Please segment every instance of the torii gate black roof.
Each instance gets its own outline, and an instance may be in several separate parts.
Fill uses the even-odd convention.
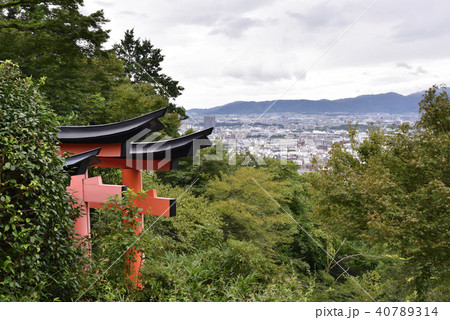
[[[117,148],[116,155],[104,155],[96,149],[97,151],[94,156],[99,154],[98,159],[114,158],[119,159],[152,160],[168,160],[177,162],[180,158],[193,156],[196,150],[211,146],[212,144],[208,137],[212,132],[214,128],[209,128],[198,132],[177,138],[157,141],[138,141],[150,133],[164,129],[164,125],[160,122],[158,118],[163,116],[168,108],[164,108],[139,117],[115,123],[89,126],[61,126],[58,137],[62,145],[67,147],[70,152],[70,146],[83,145],[88,145],[93,148],[100,147],[110,144],[120,144]],[[88,161],[92,156],[91,151],[84,152],[70,158],[66,162],[67,166],[75,168],[71,171],[81,172],[90,165],[96,164]]]
[[[212,127],[207,129],[184,136],[167,140],[164,140],[152,142],[135,142],[130,145],[130,150],[124,153],[132,156],[132,158],[136,158],[144,160],[148,160],[177,159],[185,157],[192,157],[194,151],[194,143],[196,143],[199,150],[211,146],[212,142],[207,138],[212,132],[214,128]]]
[[[145,115],[124,121],[107,124],[84,126],[59,126],[60,131],[58,135],[58,138],[61,143],[117,143],[124,142],[131,138],[145,129],[155,132],[165,128],[158,118],[162,117],[166,112],[168,108],[163,108]]]
[[[76,175],[80,175],[86,173],[88,167],[92,165],[98,164],[101,160],[96,157],[100,151],[101,148],[97,148],[92,150],[91,150],[71,156],[65,159],[65,168],[70,175],[72,176]]]

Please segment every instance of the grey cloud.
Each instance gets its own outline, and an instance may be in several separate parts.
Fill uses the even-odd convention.
[[[420,66],[416,67],[412,66],[405,62],[397,62],[395,66],[399,68],[410,70],[410,72],[409,73],[414,75],[427,74],[428,72]]]
[[[305,12],[288,12],[287,15],[291,18],[295,20],[303,26],[309,30],[313,30],[326,27],[342,27],[347,25],[351,23],[355,17],[355,14],[354,14],[356,7],[348,5],[346,6],[338,6],[328,3],[326,4],[321,4],[317,5]]]
[[[170,24],[186,24],[206,26],[216,27],[219,24],[229,21],[244,19],[245,14],[261,7],[263,7],[275,1],[273,0],[248,0],[244,1],[240,0],[228,0],[208,1],[198,0],[194,1],[190,0],[179,0],[177,6],[178,10],[172,10],[166,18]]]
[[[374,6],[373,13],[373,17],[377,19],[380,24],[389,23],[392,25],[392,40],[399,42],[415,42],[425,40],[437,39],[449,36],[450,24],[450,19],[448,19],[449,5],[448,0],[419,1],[401,0],[396,0],[384,6]]]
[[[275,0],[219,0],[215,1],[195,0],[176,0],[170,1],[143,3],[138,7],[125,7],[121,14],[131,17],[132,16],[139,18],[143,11],[147,13],[146,19],[150,21],[152,26],[164,32],[170,32],[171,29],[181,29],[187,27],[191,30],[197,27],[204,27],[201,29],[210,35],[216,35],[220,34],[233,39],[240,37],[250,28],[264,25],[266,22],[260,19],[252,17],[253,11],[261,9],[275,2]],[[158,10],[152,10],[142,11],[154,5]]]
[[[120,11],[119,14],[122,15],[127,15],[134,16],[138,13],[131,11]]]
[[[396,65],[396,67],[403,68],[410,70],[413,68],[413,67],[408,64],[404,62],[398,62]]]
[[[213,25],[217,23],[217,16],[216,16],[211,13],[198,13],[186,18],[186,20],[180,20],[182,21],[186,24],[198,25],[205,26],[209,26]]]
[[[221,34],[231,38],[239,38],[247,30],[253,27],[263,26],[265,23],[263,20],[250,18],[245,16],[248,12],[265,6],[275,1],[273,0],[249,0],[245,1],[237,0],[226,0],[212,2],[206,1],[198,1],[190,2],[188,6],[183,6],[184,11],[172,12],[173,17],[168,20],[176,21],[176,24],[197,25],[213,28],[208,34]]]
[[[306,78],[306,71],[304,70],[290,69],[285,65],[281,63],[278,65],[270,65],[255,61],[251,64],[233,65],[226,69],[223,76],[226,76],[246,81],[257,82],[265,82],[294,79],[303,80]]]
[[[327,56],[331,65],[353,66],[383,63],[388,63],[399,68],[403,67],[401,62],[423,59],[430,60],[450,56],[450,21],[448,14],[450,7],[448,0],[418,1],[397,0],[395,1],[379,1],[360,19],[351,28]],[[324,22],[319,17],[315,25],[313,17],[318,14],[310,16],[309,27],[317,26],[311,33],[310,40],[321,39],[331,34],[340,32],[343,28],[334,27],[330,24],[339,24],[335,21]],[[364,11],[364,7],[357,8],[353,5],[349,7],[353,11],[350,16],[345,12],[346,6],[342,7],[346,19],[353,21]],[[404,69],[410,72],[416,72],[414,64],[409,69],[403,64]],[[326,13],[336,11],[334,15],[338,14],[339,9],[325,9]],[[361,4],[367,7],[371,1]],[[309,10],[305,10],[302,14],[307,14]],[[395,64],[400,61],[400,65]],[[304,22],[304,26],[308,25]]]
[[[417,75],[422,74],[427,74],[428,72],[421,67],[419,67],[421,66],[417,67],[414,73],[415,74]]]
[[[440,19],[436,16],[436,20],[430,21],[425,22],[427,23],[421,23],[417,21],[413,24],[409,23],[409,21],[405,21],[396,26],[394,35],[394,39],[397,41],[407,42],[420,40],[423,39],[433,39],[447,37],[448,39],[448,32],[443,32],[443,30],[450,30],[450,21],[447,17]]]
[[[448,0],[419,1],[414,0],[379,1],[358,20],[330,50],[326,49],[374,0],[310,1],[287,0],[283,1],[263,0],[226,0],[210,1],[202,0],[134,1],[116,2],[111,12],[117,13],[121,10],[124,17],[111,17],[111,21],[118,25],[118,30],[134,25],[142,38],[154,38],[155,43],[168,56],[164,64],[172,69],[166,70],[187,87],[201,87],[219,91],[231,84],[240,92],[255,88],[254,95],[258,94],[256,88],[276,88],[292,81],[303,73],[300,67],[307,67],[314,63],[308,83],[324,83],[330,91],[346,86],[362,88],[369,82],[372,87],[402,84],[403,87],[417,85],[418,81],[427,81],[437,72],[441,75],[448,76],[450,47],[450,20],[448,16],[450,5]],[[348,77],[334,76],[341,72],[346,75],[347,67],[351,67]],[[147,20],[138,18],[141,12],[150,16]],[[330,71],[330,77],[316,77],[315,74],[325,74]],[[442,66],[438,72],[435,67],[442,59]],[[362,75],[355,70],[369,70]],[[137,12],[135,16],[129,15],[131,11]]]
[[[264,24],[261,20],[257,20],[248,18],[238,18],[236,19],[231,19],[228,21],[224,21],[211,31],[210,34],[223,34],[231,38],[237,38],[241,36],[245,31],[253,27],[261,26]]]

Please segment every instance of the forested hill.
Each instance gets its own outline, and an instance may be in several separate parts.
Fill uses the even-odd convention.
[[[422,92],[415,93],[405,96],[391,92],[389,93],[370,95],[363,95],[353,98],[349,98],[334,100],[328,100],[324,99],[320,100],[280,100],[274,104],[274,101],[263,101],[259,102],[251,101],[238,101],[212,108],[206,109],[191,109],[189,113],[198,114],[210,115],[217,114],[258,114],[263,113],[272,103],[274,105],[269,109],[268,113],[280,113],[285,112],[308,113],[340,112],[351,113],[399,113],[418,112],[418,103],[422,97]]]

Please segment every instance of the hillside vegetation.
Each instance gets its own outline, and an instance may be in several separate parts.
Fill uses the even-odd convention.
[[[177,136],[180,123],[186,116],[183,108],[172,101],[184,90],[175,80],[161,72],[162,52],[145,39],[136,39],[132,30],[126,32],[120,44],[110,50],[102,49],[109,33],[102,29],[106,20],[101,11],[88,16],[81,14],[82,1],[3,1],[0,6],[0,60],[11,60],[0,64],[0,301],[395,301],[448,301],[449,272],[449,153],[450,103],[446,88],[433,86],[425,92],[419,105],[420,121],[388,130],[374,126],[368,128],[368,138],[360,144],[353,140],[353,153],[349,153],[338,144],[333,146],[328,164],[313,173],[299,175],[295,164],[267,158],[262,166],[250,153],[238,154],[234,165],[219,144],[201,151],[200,165],[193,165],[192,159],[181,159],[179,171],[144,173],[144,189],[157,189],[159,196],[177,198],[177,216],[172,218],[146,216],[144,234],[138,239],[131,228],[123,229],[122,212],[127,211],[131,220],[138,210],[131,205],[136,195],[129,191],[121,202],[113,198],[109,207],[92,213],[92,235],[88,246],[80,247],[75,241],[72,222],[80,214],[65,190],[70,177],[63,171],[63,159],[56,155],[57,124],[95,124],[123,120],[164,107],[170,108],[163,120],[168,135]],[[124,276],[125,251],[131,244],[145,255],[141,278],[143,290],[135,290]],[[90,169],[90,175],[102,175],[105,183],[121,184],[120,172],[112,169]],[[357,127],[349,126],[350,137],[354,137]]]

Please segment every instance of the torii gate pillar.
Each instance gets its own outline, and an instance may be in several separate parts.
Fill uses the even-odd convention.
[[[131,189],[136,193],[142,192],[142,171],[130,168],[131,169],[122,169],[122,184],[127,186]],[[128,265],[130,269],[126,271],[137,290],[143,286],[139,282],[139,271],[141,267],[142,261],[142,257],[141,253],[137,252],[136,249],[132,249],[126,254],[134,256],[134,261],[130,261]],[[138,225],[135,230],[135,234],[140,234],[143,230],[144,218],[144,214],[140,213],[136,219],[139,224]]]

